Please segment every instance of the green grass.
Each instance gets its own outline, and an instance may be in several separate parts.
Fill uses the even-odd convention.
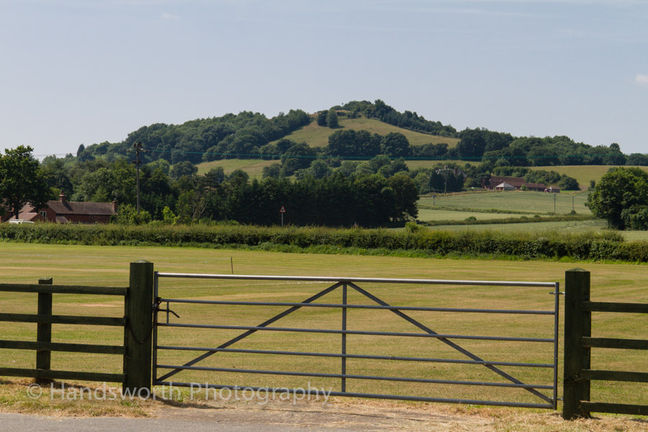
[[[589,209],[584,205],[587,198],[587,192],[565,192],[557,194],[552,194],[541,192],[519,191],[491,192],[478,191],[444,195],[440,194],[423,196],[418,202],[419,208],[433,209],[439,207],[445,209],[450,209],[478,211],[494,210],[519,212],[529,214],[554,214],[554,197],[556,202],[556,214],[569,214],[572,209],[572,196],[574,209],[578,214],[590,214]]]
[[[606,229],[607,225],[605,221],[597,219],[592,220],[578,221],[558,221],[536,222],[493,224],[465,225],[436,225],[429,228],[434,230],[463,232],[468,231],[497,231],[506,233],[525,232],[534,232],[538,233],[547,232],[574,233],[600,232]],[[648,239],[648,235],[644,238],[637,238],[637,240]],[[618,231],[625,237],[625,233]]]
[[[456,138],[446,137],[416,132],[388,124],[375,119],[371,119],[364,117],[352,119],[341,117],[339,123],[341,127],[337,129],[319,126],[315,121],[285,137],[296,142],[305,142],[313,147],[323,147],[328,145],[328,136],[338,130],[344,129],[359,130],[364,130],[381,135],[385,135],[392,132],[399,132],[406,136],[411,145],[419,145],[431,143],[435,144],[440,143],[447,143],[450,147],[454,147],[459,140]]]
[[[575,233],[598,232],[608,231],[607,222],[601,219],[591,219],[593,220],[573,221],[557,221],[495,224],[463,225],[435,225],[429,229],[445,231],[482,231],[487,230],[507,233],[520,232],[555,232],[575,234]],[[648,241],[648,231],[614,231],[622,235],[626,241]],[[481,213],[481,217],[489,219],[494,215],[489,215]]]
[[[248,159],[225,159],[221,160],[206,162],[196,165],[198,169],[198,174],[203,175],[213,168],[222,167],[225,173],[229,174],[235,170],[239,169],[244,171],[252,178],[262,178],[263,167],[264,168],[280,161],[277,160]]]
[[[530,167],[530,169],[537,170],[555,171],[561,174],[565,174],[576,179],[582,189],[588,189],[591,180],[598,182],[603,175],[611,168],[617,167],[618,166],[606,165],[576,165],[574,166],[546,166]],[[648,172],[648,167],[645,166],[640,168]],[[626,168],[630,166],[622,166]]]
[[[0,271],[4,282],[34,283],[39,277],[53,277],[56,284],[79,284],[125,286],[128,282],[128,263],[140,259],[152,261],[161,272],[230,273],[230,258],[236,274],[327,275],[376,277],[548,281],[562,281],[565,270],[578,266],[573,263],[538,261],[524,262],[457,259],[434,259],[277,253],[184,248],[67,246],[3,243],[0,252]],[[391,304],[424,306],[551,309],[552,300],[545,289],[529,289],[359,284]],[[235,282],[203,282],[195,280],[163,279],[160,284],[161,296],[197,299],[289,301],[301,301],[327,286],[321,283],[296,283],[273,281]],[[551,317],[411,312],[413,316],[441,333],[551,337]],[[644,265],[585,263],[583,267],[592,272],[592,298],[596,300],[648,302],[648,273]],[[349,360],[348,373],[498,381],[498,377],[479,366],[459,367],[455,365]],[[472,398],[503,398],[522,401],[532,400],[524,391],[435,385],[379,383],[351,380],[349,391],[411,393],[428,396]],[[210,366],[338,373],[340,360],[222,353],[205,361],[203,365]],[[415,338],[397,339],[349,335],[347,342],[349,353],[462,358],[442,343]],[[255,325],[284,309],[280,307],[199,306],[178,304],[171,307],[181,316],[173,322],[248,325]],[[330,352],[339,351],[340,336],[296,333],[260,332],[237,344],[237,348]],[[457,340],[461,345],[491,360],[551,361],[550,345]],[[54,313],[111,316],[120,316],[124,306],[113,298],[57,295],[54,299]],[[307,378],[184,371],[173,379],[229,383],[283,386],[305,385]],[[647,318],[597,314],[594,319],[594,336],[612,335],[638,339],[646,338]],[[216,346],[240,332],[160,328],[160,344],[188,346]],[[349,330],[417,331],[413,327],[393,314],[384,311],[348,310]],[[118,344],[124,339],[121,332],[93,327],[54,325],[54,341]],[[120,372],[121,361],[118,356],[52,354],[54,368]],[[340,324],[340,310],[314,308],[299,311],[281,320],[277,325],[336,329]],[[620,370],[648,371],[648,359],[642,352],[612,353],[600,349],[593,358],[596,368],[613,367]],[[648,394],[629,384],[609,384],[595,381],[592,394],[596,400],[648,403]],[[1,312],[34,313],[36,306],[35,294],[2,293]],[[0,350],[0,364],[12,367],[34,367],[34,352]],[[3,322],[0,327],[4,339],[34,339],[36,324],[13,325]],[[547,371],[507,368],[509,372],[529,382],[547,382],[551,378]],[[159,361],[176,364],[192,358],[192,353],[183,351],[161,351]],[[338,379],[311,378],[311,385],[338,388]],[[349,302],[371,304],[369,300],[350,289]],[[322,298],[322,302],[340,302],[340,292],[334,292]]]
[[[468,211],[441,209],[438,210],[425,208],[419,208],[419,211],[417,219],[424,222],[437,221],[463,221],[470,217],[474,217],[478,220],[502,219],[520,217],[520,214],[508,213],[493,213]]]

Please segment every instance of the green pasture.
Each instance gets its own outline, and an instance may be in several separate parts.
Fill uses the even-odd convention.
[[[530,167],[530,169],[537,170],[555,171],[561,174],[565,174],[576,179],[582,189],[588,189],[591,180],[598,182],[603,175],[608,172],[609,169],[614,168],[619,166],[605,165],[576,165],[574,166],[546,166]],[[648,167],[642,166],[644,167],[638,167],[648,172]],[[627,168],[631,166],[621,166]]]
[[[341,128],[335,129],[319,126],[315,121],[285,137],[286,138],[296,142],[305,142],[314,147],[323,147],[328,145],[328,136],[340,129],[363,130],[381,135],[386,135],[393,132],[401,133],[406,136],[411,145],[446,143],[453,148],[459,140],[455,138],[439,136],[416,132],[388,124],[375,119],[361,117],[352,119],[343,117],[340,117],[339,123]]]
[[[494,213],[445,209],[441,209],[419,208],[417,220],[426,222],[439,221],[463,221],[468,218],[473,217],[478,220],[488,220],[514,218],[518,218],[523,215],[516,213]]]
[[[159,247],[107,247],[0,243],[0,273],[4,282],[31,283],[42,277],[53,277],[56,284],[127,286],[129,263],[142,258],[154,262],[159,272],[230,273],[232,263],[235,274],[303,275],[484,280],[563,281],[564,271],[578,265],[560,262],[468,260],[302,254]],[[462,286],[386,285],[364,283],[359,285],[390,304],[466,308],[531,309],[552,310],[553,303],[548,288],[517,288]],[[192,279],[160,279],[160,295],[170,298],[283,302],[301,302],[329,285],[321,282],[237,281],[209,282]],[[412,316],[438,332],[447,334],[517,336],[551,338],[551,316],[433,312],[411,312]],[[438,363],[416,363],[400,361],[348,359],[348,373],[355,374],[502,382],[501,378],[483,367]],[[648,273],[645,265],[584,263],[580,265],[592,272],[592,298],[596,300],[648,302]],[[515,389],[348,380],[348,391],[417,394],[422,396],[535,401],[526,391]],[[202,366],[233,368],[339,373],[340,359],[328,358],[220,353],[201,362]],[[348,353],[462,359],[462,355],[433,339],[414,337],[398,339],[392,337],[348,335]],[[181,318],[171,317],[170,322],[254,326],[286,308],[277,306],[220,306],[170,304]],[[231,347],[293,351],[339,352],[341,336],[268,331],[256,333]],[[269,375],[183,371],[172,380],[264,386],[311,386],[339,389],[339,378],[274,377]],[[458,344],[489,360],[550,363],[552,358],[551,344],[463,340],[455,339]],[[114,298],[77,295],[54,295],[54,314],[121,316],[124,304]],[[160,328],[160,344],[199,347],[215,347],[242,331]],[[421,332],[389,311],[348,309],[349,330]],[[645,339],[648,319],[630,315],[594,314],[594,335]],[[53,332],[55,342],[120,344],[124,339],[121,330],[88,326],[54,325]],[[120,372],[121,358],[116,356],[52,353],[53,368],[109,372]],[[277,322],[274,326],[340,329],[341,313],[338,309],[304,308]],[[643,352],[618,352],[597,350],[593,356],[593,367],[648,372],[648,359]],[[648,392],[641,385],[593,383],[593,399],[631,403],[648,403]],[[0,293],[0,312],[35,313],[36,294]],[[0,350],[0,365],[11,367],[33,367],[35,354],[30,351]],[[543,385],[551,382],[550,371],[506,366],[505,370],[526,382]],[[36,325],[0,323],[3,339],[34,340]],[[201,351],[160,351],[160,363],[178,364],[200,355]],[[373,304],[371,300],[349,288],[349,303]],[[339,289],[317,300],[328,304],[342,301]]]
[[[250,159],[224,159],[215,161],[206,162],[196,165],[198,169],[198,174],[202,175],[214,168],[222,167],[225,173],[229,174],[237,169],[245,171],[251,178],[262,178],[263,167],[264,168],[280,161],[275,160]]]
[[[452,209],[463,211],[494,211],[545,215],[554,213],[554,198],[555,200],[555,214],[568,214],[573,210],[579,214],[590,214],[590,210],[585,205],[587,197],[587,192],[565,192],[556,194],[540,192],[524,191],[479,191],[450,194],[429,194],[421,197],[418,203],[419,209],[430,209],[441,208],[445,210]]]
[[[511,223],[503,223],[468,225],[436,225],[428,229],[443,231],[483,231],[487,230],[491,231],[512,232],[551,232],[549,231],[564,233],[581,233],[606,230],[607,226],[605,220],[595,219],[590,220],[578,221],[557,221],[535,222]],[[644,238],[636,238],[636,240],[644,239],[648,239],[648,235]],[[625,236],[626,232],[619,231],[619,233]]]

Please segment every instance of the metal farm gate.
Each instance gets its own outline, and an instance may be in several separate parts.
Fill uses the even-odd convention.
[[[274,390],[257,382],[237,382],[244,377],[262,376],[279,379],[318,379],[333,382],[337,389],[329,395],[422,401],[556,409],[558,348],[559,286],[558,282],[528,282],[328,277],[200,274],[189,274],[156,272],[154,276],[155,309],[153,335],[153,384],[194,388]],[[416,302],[395,305],[384,300],[390,293],[406,293],[411,289],[455,299],[462,306],[477,301],[487,307],[488,299],[469,298],[461,289],[503,290],[514,308],[460,307]],[[271,357],[281,355],[283,367],[272,369],[226,365],[214,361],[225,355]],[[278,345],[305,334],[309,337],[335,338],[326,350],[289,349]],[[447,397],[449,389],[461,389],[469,387],[475,391],[520,391],[525,398],[513,397],[505,401],[500,393],[494,393],[489,397]],[[442,330],[451,322],[461,327],[463,315],[491,320],[473,326],[481,335],[448,333]],[[337,328],[319,328],[315,319],[301,321],[296,325],[297,311],[336,312],[325,316],[338,322]],[[271,290],[260,291],[250,297],[236,297],[235,284],[269,283],[279,284]],[[299,284],[300,301],[281,301],[281,293],[291,284]],[[540,310],[525,309],[526,299],[531,292],[548,305]],[[447,353],[438,357],[407,354],[430,346],[437,347]],[[514,352],[521,356],[538,349],[547,361],[533,361],[511,358]],[[482,335],[491,327],[497,330],[524,330],[526,335]],[[246,340],[262,341],[270,334],[293,335],[274,338],[271,344],[248,347]],[[380,373],[371,373],[372,368],[356,365],[378,361],[388,364]],[[377,314],[374,319],[364,315],[364,328],[358,329],[351,314]],[[231,309],[243,311],[255,320],[251,325],[238,319]],[[521,328],[516,323],[524,317],[547,320]],[[443,367],[471,369],[460,375],[443,375]],[[287,362],[311,358],[307,368],[295,368]],[[504,343],[503,358],[495,360],[489,352]],[[533,383],[522,377],[524,371],[532,371],[530,376],[543,378],[543,383]],[[318,370],[319,362],[334,362],[335,369]],[[175,332],[186,332],[173,344],[165,343]],[[324,297],[334,292],[342,301],[324,302]],[[404,386],[405,391],[384,391],[391,384]],[[394,347],[389,353],[369,351],[369,347],[378,349]],[[202,378],[182,379],[177,377],[191,373]],[[304,291],[313,287],[319,290],[306,298]],[[207,334],[217,337],[216,342],[205,342]],[[422,392],[408,391],[413,386],[421,386]],[[278,390],[291,392],[296,389],[282,386]],[[214,308],[230,308],[225,312],[214,312]],[[407,365],[400,369],[391,367],[396,363]],[[168,291],[174,295],[160,296],[161,291]],[[180,298],[184,289],[192,294]],[[441,391],[429,392],[435,386],[440,386]],[[281,326],[281,321],[294,323],[288,326]],[[309,388],[308,393],[316,393],[320,390]],[[351,374],[349,362],[354,362]],[[205,311],[202,316],[195,308]]]

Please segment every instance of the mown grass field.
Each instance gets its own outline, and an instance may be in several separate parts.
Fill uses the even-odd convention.
[[[421,197],[418,203],[419,209],[431,209],[440,208],[445,210],[454,209],[461,211],[472,210],[476,212],[494,210],[505,212],[509,211],[524,214],[533,214],[545,215],[554,213],[554,198],[555,200],[555,214],[568,214],[573,210],[579,214],[591,214],[590,210],[585,205],[587,197],[587,192],[566,192],[555,194],[541,192],[521,191],[513,191],[493,192],[479,191],[442,195],[444,194],[429,194]]]
[[[221,160],[206,162],[196,165],[198,169],[198,174],[203,175],[214,168],[222,167],[225,173],[228,174],[238,169],[245,171],[251,178],[262,178],[263,168],[278,162],[280,161],[275,160],[251,159],[224,159]]]
[[[160,272],[230,273],[230,258],[236,274],[337,275],[373,277],[545,281],[563,281],[564,270],[578,266],[574,263],[436,259],[275,253],[181,248],[64,246],[1,243],[0,248],[0,271],[4,282],[34,283],[39,277],[53,277],[56,284],[126,286],[128,279],[128,263],[140,259],[152,260]],[[425,306],[532,309],[551,310],[552,301],[547,289],[527,289],[469,287],[359,284],[391,304]],[[290,283],[273,281],[204,283],[193,280],[162,279],[161,296],[195,299],[300,302],[328,285],[321,283]],[[413,316],[438,332],[457,334],[551,337],[551,318],[519,315],[463,314],[412,312]],[[584,263],[580,265],[592,272],[592,298],[596,300],[648,302],[646,265]],[[358,374],[468,380],[502,381],[483,367],[391,361],[348,360],[348,373]],[[424,396],[534,401],[525,391],[474,387],[349,380],[348,391],[420,395]],[[348,335],[348,353],[429,357],[464,358],[443,344],[427,339]],[[339,373],[340,359],[251,355],[221,353],[206,360],[202,365],[217,367]],[[256,307],[185,305],[171,305],[181,318],[171,317],[172,322],[239,325],[257,325],[286,307]],[[260,332],[237,344],[236,348],[329,352],[339,352],[341,336],[275,332]],[[250,385],[297,386],[308,385],[338,389],[340,384],[337,378],[275,377],[268,375],[184,371],[174,376],[174,380]],[[551,362],[550,344],[457,340],[461,345],[490,360],[541,362]],[[54,314],[121,316],[123,304],[113,298],[70,295],[59,295],[54,297]],[[593,335],[646,339],[647,317],[595,314]],[[159,344],[213,347],[242,332],[161,328]],[[387,311],[348,310],[348,329],[417,332],[416,328]],[[124,335],[118,330],[86,326],[54,325],[54,342],[121,344]],[[120,372],[121,358],[112,356],[53,353],[53,368]],[[337,309],[314,308],[300,311],[277,322],[277,326],[339,329],[341,316]],[[597,350],[593,356],[593,367],[648,372],[648,359],[644,353]],[[593,383],[593,398],[597,400],[648,403],[647,386],[620,383],[609,384]],[[33,313],[36,307],[35,294],[1,293],[0,312]],[[31,351],[0,350],[0,365],[11,367],[34,367],[34,355]],[[3,339],[34,340],[36,325],[0,323]],[[551,380],[550,371],[507,367],[507,371],[528,382],[548,384]],[[184,351],[161,351],[160,363],[179,364],[192,358],[192,353]],[[371,304],[370,300],[350,290],[349,303]],[[334,303],[341,301],[337,290],[319,301]]]
[[[388,124],[375,119],[370,119],[365,117],[361,117],[352,119],[340,117],[339,123],[341,128],[335,129],[319,126],[315,121],[285,137],[286,138],[296,142],[305,142],[313,147],[323,147],[328,145],[328,136],[338,130],[344,129],[359,130],[363,130],[381,135],[387,135],[388,133],[395,132],[401,133],[406,136],[411,145],[446,143],[453,148],[459,140],[455,138],[434,135],[416,132]]]
[[[576,165],[574,166],[546,166],[530,167],[530,169],[539,170],[555,171],[561,174],[565,174],[576,179],[583,190],[588,188],[591,180],[598,182],[603,175],[611,168],[617,167],[618,166],[604,165]],[[648,167],[638,167],[644,170],[648,172]],[[626,168],[631,166],[621,166]]]
[[[567,233],[598,232],[608,229],[607,221],[600,219],[569,221],[528,222],[529,216],[553,214],[553,194],[538,192],[511,191],[507,192],[483,192],[479,191],[445,195],[439,194],[433,198],[431,194],[422,196],[418,202],[419,213],[418,220],[424,222],[447,221],[463,221],[470,217],[483,221],[524,217],[528,219],[521,223],[504,223],[465,225],[436,225],[431,229],[453,231],[479,231],[486,230],[508,232],[536,232],[557,231]],[[579,214],[591,215],[590,209],[585,206],[588,191],[556,193],[556,214],[569,214],[572,209],[572,196],[574,209]],[[648,231],[628,231],[618,231],[628,241],[648,240]],[[515,213],[506,213],[511,210]]]

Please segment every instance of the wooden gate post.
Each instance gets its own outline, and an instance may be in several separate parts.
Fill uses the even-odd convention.
[[[51,318],[52,314],[52,292],[48,293],[38,293],[38,302],[37,311],[39,318]],[[51,364],[51,350],[39,347],[36,352],[36,369],[46,371],[50,370]],[[37,342],[40,344],[51,344],[52,326],[51,322],[39,322],[37,325]],[[37,281],[41,285],[51,285],[54,279],[50,278],[44,278]],[[35,381],[40,384],[47,384],[53,380],[37,376]]]
[[[125,298],[125,351],[123,368],[124,374],[124,380],[122,390],[141,396],[150,395],[152,380],[152,334],[153,312],[153,288],[154,264],[146,261],[138,261],[130,264],[130,280],[128,292]]]
[[[590,300],[590,272],[582,269],[572,269],[565,272],[565,315],[564,338],[564,371],[563,394],[563,419],[570,419],[581,417],[589,417],[589,412],[580,407],[580,401],[590,401],[590,381],[582,376],[582,369],[590,369],[590,348],[583,346],[582,338],[591,336],[591,312],[585,310],[583,303]]]

